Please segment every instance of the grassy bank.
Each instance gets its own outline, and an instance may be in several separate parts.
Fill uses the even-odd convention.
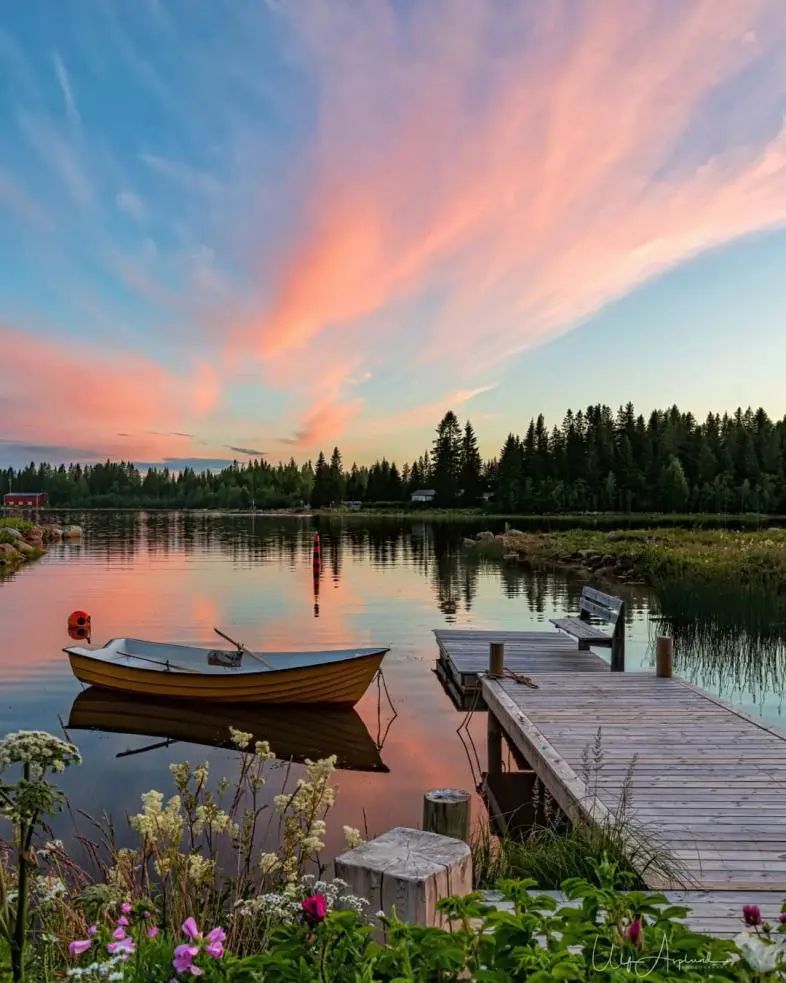
[[[516,531],[474,547],[486,552],[517,557],[528,562],[567,565],[604,579],[642,579],[654,584],[678,578],[712,579],[767,586],[786,584],[786,530],[774,528],[763,530],[739,530],[683,528],[646,528],[648,529],[606,531],[581,529],[537,533]]]

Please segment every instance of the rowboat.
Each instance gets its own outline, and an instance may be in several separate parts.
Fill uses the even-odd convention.
[[[369,772],[387,772],[378,748],[358,713],[350,707],[326,706],[299,706],[196,704],[155,697],[142,697],[92,686],[78,694],[72,705],[67,726],[68,730],[89,730],[161,739],[166,743],[176,741],[215,747],[234,748],[230,730],[234,728],[251,735],[249,746],[252,750],[257,741],[266,740],[279,760],[300,762],[336,755],[336,768]],[[120,751],[120,757],[139,751]]]
[[[74,674],[82,683],[140,695],[228,703],[338,704],[352,706],[360,699],[379,669],[387,648],[370,648],[328,651],[283,652],[252,652],[241,646],[234,652],[119,637],[96,649],[74,646],[65,647]]]

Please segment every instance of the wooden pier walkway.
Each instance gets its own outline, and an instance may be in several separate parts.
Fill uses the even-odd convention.
[[[653,834],[685,871],[684,883],[667,883],[644,870],[643,880],[654,889],[678,888],[701,893],[703,921],[726,917],[742,903],[765,903],[771,907],[773,892],[786,896],[786,732],[744,712],[678,678],[657,678],[653,673],[536,672],[529,668],[539,689],[530,689],[510,679],[481,679],[486,706],[559,805],[573,819],[601,819],[618,806],[631,761],[635,757],[629,814]],[[603,759],[587,785],[583,771],[584,749],[591,748],[599,732]]]
[[[503,642],[505,646],[505,666],[514,672],[526,674],[545,672],[607,672],[610,666],[602,657],[588,650],[579,650],[577,640],[557,631],[505,631],[456,629],[448,630],[434,630],[439,652],[437,666],[438,674],[454,692],[453,696],[473,696],[479,689],[481,675],[487,671],[489,663],[489,646],[491,642]]]

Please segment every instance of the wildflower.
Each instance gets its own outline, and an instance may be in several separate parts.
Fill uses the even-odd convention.
[[[770,973],[779,968],[785,954],[782,946],[764,940],[755,934],[743,932],[735,937],[734,941],[742,957],[749,966],[759,973]]]
[[[270,852],[268,853],[261,853],[259,860],[259,868],[264,873],[270,873],[276,870],[281,865],[278,856],[274,853]]]
[[[753,926],[758,926],[762,924],[762,918],[759,906],[755,905],[745,905],[742,910],[743,918],[746,925]]]
[[[174,952],[173,967],[177,973],[183,973],[188,972],[195,976],[202,975],[203,970],[193,964],[193,960],[199,953],[199,946],[187,944],[176,946]]]
[[[92,937],[93,936],[97,933],[97,925],[93,924],[88,929],[88,935]]]
[[[112,955],[118,954],[126,958],[133,954],[136,948],[135,942],[129,937],[124,936],[116,941],[107,945],[107,951]]]
[[[224,943],[226,939],[226,934],[220,927],[216,927],[207,934],[207,944],[204,951],[213,958],[221,958],[224,951]]]
[[[275,759],[275,753],[271,750],[269,742],[264,740],[255,742],[255,755],[262,760],[268,761]]]
[[[626,933],[628,941],[638,948],[642,948],[643,944],[643,923],[640,916],[636,915],[629,924]]]
[[[786,925],[786,912],[782,912],[779,916],[779,923],[783,925]]]
[[[153,925],[148,928],[146,933],[149,938],[153,939],[157,937],[159,930],[157,926]]]
[[[113,931],[112,936],[115,940],[121,940],[126,938],[126,933],[124,927],[118,925],[118,927]]]
[[[253,734],[230,726],[230,738],[233,744],[239,749],[245,749],[250,743],[253,737]]]
[[[123,915],[127,915],[131,913],[132,909],[132,905],[128,902],[123,902],[120,907],[121,912]]]
[[[343,825],[343,831],[347,848],[354,849],[364,844],[365,842],[357,828],[346,825]]]
[[[69,943],[68,949],[70,956],[76,956],[80,955],[89,949],[92,945],[92,940],[88,939],[84,940],[75,940]]]
[[[116,924],[120,927],[126,927],[130,924],[128,918],[125,917],[125,915],[121,915]]]
[[[215,870],[215,862],[207,859],[198,854],[193,854],[188,856],[187,867],[187,876],[196,884],[200,884],[204,883],[212,878]]]
[[[193,940],[201,936],[196,922],[193,917],[188,917],[181,927],[184,934]]]
[[[302,910],[307,921],[313,925],[324,920],[327,914],[327,898],[321,894],[314,894],[307,897],[302,901],[301,906]]]
[[[48,767],[54,772],[63,772],[68,765],[81,763],[81,756],[76,746],[44,731],[19,731],[8,734],[0,743],[0,771],[11,764],[18,763],[29,765],[35,776],[40,778]]]

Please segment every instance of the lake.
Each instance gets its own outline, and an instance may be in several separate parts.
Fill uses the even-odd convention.
[[[61,647],[69,643],[65,622],[72,609],[91,613],[95,645],[120,635],[214,646],[216,625],[254,649],[337,648],[377,644],[390,646],[383,673],[396,714],[374,684],[350,718],[280,708],[260,727],[283,758],[339,754],[338,799],[329,821],[328,850],[342,846],[341,825],[346,823],[377,834],[395,825],[420,825],[423,792],[443,785],[473,789],[484,766],[485,718],[477,712],[459,735],[465,714],[455,709],[432,670],[437,652],[431,629],[447,626],[549,630],[548,618],[576,610],[582,582],[564,572],[533,571],[518,563],[484,561],[461,544],[465,536],[484,527],[478,524],[356,517],[341,520],[191,513],[96,513],[67,516],[85,527],[82,541],[52,546],[47,556],[0,580],[0,622],[5,640],[0,655],[0,731],[24,729],[68,730],[84,755],[84,764],[63,776],[72,809],[56,819],[55,831],[68,840],[88,822],[76,812],[113,814],[121,839],[126,839],[124,815],[138,811],[140,795],[152,787],[171,792],[170,762],[209,760],[213,777],[233,774],[238,764],[234,752],[208,744],[219,708],[185,708],[170,725],[139,708],[97,704],[72,676]],[[619,587],[628,604],[627,668],[652,668],[654,639],[662,625],[676,636],[678,672],[775,723],[782,723],[786,663],[784,641],[786,618],[774,615],[784,604],[734,586],[721,591],[669,584],[656,591],[640,584]],[[265,795],[272,798],[303,766],[282,764],[274,768]],[[321,534],[322,568],[318,579],[312,573],[312,543],[315,530]],[[111,720],[112,732],[78,728]]]

